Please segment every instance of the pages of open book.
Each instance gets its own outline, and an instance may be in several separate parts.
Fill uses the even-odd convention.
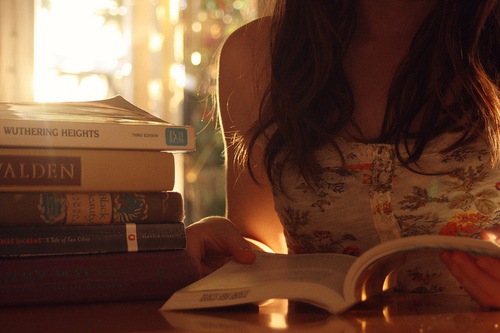
[[[402,238],[383,243],[377,246],[372,248],[360,256],[352,266],[345,279],[344,290],[344,297],[348,303],[357,302],[389,289],[394,286],[394,279],[398,272],[398,268],[403,266],[403,264],[423,256],[437,256],[443,250],[459,250],[474,254],[488,255],[500,257],[500,246],[496,243],[478,239],[448,236],[430,235],[422,235]]]
[[[383,243],[369,250],[358,258],[341,254],[309,254],[283,255],[258,252],[256,262],[248,266],[232,261],[206,277],[175,293],[164,305],[161,310],[189,309],[225,306],[263,301],[270,299],[281,298],[306,302],[325,309],[333,313],[338,313],[363,300],[391,288],[399,267],[416,257],[424,255],[437,255],[442,249],[461,250],[471,253],[490,255],[500,257],[500,247],[495,243],[482,240],[457,237],[428,235],[402,238]]]
[[[338,254],[317,254],[283,255],[258,252],[256,262],[250,265],[245,265],[232,261],[213,273],[175,293],[160,310],[169,310],[225,306],[283,298],[306,302],[325,309],[331,312],[339,312],[348,306],[343,299],[343,287],[345,275],[356,258],[350,256]]]

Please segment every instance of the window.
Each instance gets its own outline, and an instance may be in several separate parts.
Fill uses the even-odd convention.
[[[177,156],[177,190],[184,194],[187,224],[208,215],[224,213],[224,175],[221,137],[211,120],[213,106],[209,97],[214,89],[213,81],[215,73],[214,55],[218,46],[235,29],[259,16],[259,0],[39,0],[30,1],[2,0],[0,4],[0,53],[1,101],[76,101],[101,99],[120,94],[133,103],[168,121],[193,125],[198,131],[198,151]]]

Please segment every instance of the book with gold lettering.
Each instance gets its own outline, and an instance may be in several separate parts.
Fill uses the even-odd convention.
[[[172,190],[174,185],[175,175],[174,157],[172,153],[163,151],[148,151],[89,149],[56,149],[0,148],[0,192],[138,192],[148,192]]]
[[[155,150],[180,151],[191,151],[195,149],[195,132],[192,126],[171,124],[133,105],[119,95],[111,99],[87,102],[43,103],[0,103],[0,147],[88,148],[107,149]]]
[[[27,227],[0,227],[0,258],[13,257],[79,254],[83,255],[90,254],[122,252],[163,251],[185,249],[186,243],[184,222],[173,222],[171,223],[153,223],[143,224],[127,223],[123,224],[80,226],[81,225],[65,226]]]
[[[166,223],[183,221],[184,217],[183,199],[181,193],[173,191],[165,191],[163,192],[113,192],[109,193],[97,192],[84,192],[80,193],[62,192],[0,192],[0,227],[16,227],[70,225],[91,225],[137,223]]]

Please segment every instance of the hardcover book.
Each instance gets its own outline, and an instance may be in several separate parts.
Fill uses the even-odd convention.
[[[0,257],[40,256],[51,255],[85,254],[121,252],[157,251],[185,249],[186,244],[185,229],[184,223],[180,222],[172,223],[138,224],[131,223],[108,225],[76,226],[18,227],[0,228]]]
[[[168,298],[173,292],[197,280],[199,276],[195,260],[184,250],[177,251],[166,251],[65,256],[33,257],[9,259],[0,259],[0,306],[104,302],[155,300]]]
[[[44,103],[0,103],[0,120],[2,124],[0,130],[0,146],[7,147],[41,147],[64,148],[84,148],[148,150],[190,151],[195,149],[195,133],[193,127],[185,125],[175,125],[165,121],[133,105],[120,96],[105,100],[88,102]]]
[[[27,149],[0,148],[0,192],[128,192],[148,192],[172,190],[174,186],[175,176],[175,167],[173,154],[169,152],[151,151],[68,149]]]
[[[90,225],[134,223],[166,223],[183,221],[184,217],[183,199],[181,193],[173,191],[163,192],[126,192],[100,193],[32,192],[0,192],[0,227],[41,226],[68,225]]]
[[[329,253],[284,255],[259,252],[255,263],[247,265],[231,261],[214,272],[175,293],[163,306],[161,311],[217,307],[265,301],[271,299],[285,299],[306,302],[324,309],[332,313],[340,313],[372,296],[393,288],[399,268],[410,261],[423,256],[437,256],[442,249],[463,251],[473,254],[488,255],[500,257],[500,245],[489,241],[460,237],[427,235],[401,238],[383,243],[368,250],[358,258],[353,256]]]

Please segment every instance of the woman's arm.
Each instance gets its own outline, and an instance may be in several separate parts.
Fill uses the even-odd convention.
[[[257,146],[253,152],[253,172],[260,184],[255,183],[248,170],[242,168],[235,160],[235,151],[232,140],[235,133],[245,133],[258,118],[260,103],[264,87],[267,83],[260,72],[262,55],[269,32],[267,20],[257,20],[237,30],[227,39],[222,48],[219,61],[218,94],[219,113],[225,142],[226,180],[226,217],[211,217],[203,219],[187,228],[188,249],[200,262],[201,268],[205,274],[218,267],[231,256],[242,262],[252,262],[254,257],[243,249],[249,248],[270,249],[276,252],[286,252],[283,229],[274,208],[274,198],[261,161],[263,151]]]

